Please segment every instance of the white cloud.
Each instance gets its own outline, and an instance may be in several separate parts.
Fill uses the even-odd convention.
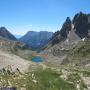
[[[34,25],[31,24],[27,26],[31,27]]]

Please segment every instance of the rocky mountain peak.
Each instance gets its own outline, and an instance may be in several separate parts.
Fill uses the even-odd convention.
[[[75,41],[76,40],[77,42],[79,38],[79,40],[85,38],[90,37],[90,14],[87,14],[80,12],[78,13],[74,16],[73,20],[69,20],[71,19],[68,17],[66,19],[61,29],[62,30],[60,30],[55,33],[54,34],[51,40],[52,40],[52,45],[56,44],[63,41],[64,42],[67,38],[68,40],[68,35],[69,37],[69,38],[72,42],[74,40]],[[73,40],[72,39],[71,37],[73,37]]]
[[[18,40],[13,36],[15,35],[13,35],[4,27],[0,27],[0,37],[11,40]]]
[[[88,15],[81,12],[77,14],[74,16],[73,22],[75,31],[75,33],[81,38],[83,38],[88,36]]]
[[[3,31],[4,32],[8,30],[4,27],[0,27],[0,31]]]
[[[68,35],[69,31],[70,31],[72,26],[71,21],[69,17],[67,17],[60,31],[58,31],[53,34],[52,41],[52,45],[53,45],[62,41],[66,39]]]
[[[67,23],[71,23],[71,21],[70,17],[67,17],[65,22]]]
[[[77,22],[77,20],[83,20],[83,21],[87,18],[87,14],[83,13],[84,12],[80,12],[76,14],[75,15],[72,21],[74,25],[75,22]]]
[[[71,29],[71,21],[69,17],[67,17],[66,20],[63,25],[60,31],[60,33],[63,38],[67,38],[67,35]]]

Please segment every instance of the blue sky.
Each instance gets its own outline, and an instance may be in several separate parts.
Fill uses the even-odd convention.
[[[82,11],[85,13],[90,13],[90,0],[0,0],[0,26],[4,26],[11,32],[15,34],[19,34],[22,35],[26,33],[26,32],[31,30],[38,31],[42,31],[40,30],[44,31],[46,30],[48,31],[52,31],[54,32],[61,28],[61,27],[67,16],[68,16],[72,19],[75,14],[76,13]]]

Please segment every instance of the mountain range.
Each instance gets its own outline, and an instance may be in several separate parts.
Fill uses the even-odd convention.
[[[28,33],[23,36],[22,36],[18,35],[20,36],[15,35],[15,36],[8,31],[5,27],[0,27],[0,39],[5,40],[3,39],[10,41],[8,40],[12,40],[12,42],[15,41],[21,42],[26,44],[26,45],[34,50],[39,49],[46,45],[51,37],[52,37],[53,33],[51,32],[46,31],[42,31],[38,32],[32,31],[26,32]],[[20,37],[21,37],[21,38],[20,39]]]
[[[82,41],[90,37],[90,14],[87,14],[80,12],[76,14],[72,20],[68,17],[66,19],[61,29],[58,31],[54,33],[53,32],[43,31],[38,32],[34,31],[29,31],[23,36],[19,39],[15,39],[17,38],[12,34],[4,27],[0,27],[0,38],[2,39],[6,39],[10,40],[17,41],[24,43],[28,46],[34,50],[36,50],[46,46],[47,47],[49,47],[53,48],[51,47],[59,46],[61,50],[62,49],[64,48],[69,49],[74,47],[72,46],[74,46],[80,41]]]

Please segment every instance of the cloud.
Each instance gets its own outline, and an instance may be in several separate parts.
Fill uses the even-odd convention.
[[[27,26],[31,27],[34,25],[31,24]]]

